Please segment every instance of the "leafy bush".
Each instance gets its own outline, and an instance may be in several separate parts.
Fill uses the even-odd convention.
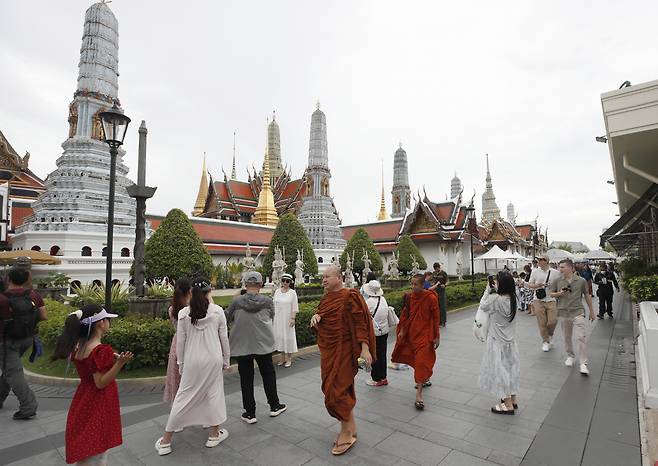
[[[295,329],[298,347],[303,347],[313,345],[317,343],[316,335],[311,330],[310,325],[310,321],[317,308],[319,301],[315,301],[304,303],[300,303],[298,312],[296,316]]]
[[[69,301],[76,310],[88,304],[97,304],[101,306],[105,305],[105,285],[97,285],[91,284],[84,284],[74,289],[76,295]],[[112,312],[122,314],[126,312],[128,304],[128,299],[133,292],[133,288],[129,286],[124,286],[123,281],[113,284],[111,297],[112,301]]]
[[[381,257],[375,248],[373,242],[364,228],[359,228],[348,242],[340,258],[340,264],[343,269],[345,268],[348,251],[353,260],[353,264],[352,269],[354,273],[358,274],[359,280],[364,268],[364,264],[362,258],[364,254],[364,250],[367,251],[369,259],[372,261],[370,268],[374,273],[383,271],[383,262]]]
[[[419,264],[419,268],[421,271],[427,269],[427,264],[420,251],[409,235],[403,235],[400,240],[396,250],[399,257],[399,262],[398,267],[400,272],[406,274],[410,273],[412,270],[412,264],[413,260],[411,256],[413,255]]]
[[[146,242],[145,253],[146,279],[150,281],[167,277],[173,281],[183,277],[193,277],[201,274],[210,277],[213,270],[212,258],[206,249],[187,216],[180,209],[172,209],[167,215],[159,227]]]
[[[146,294],[147,298],[172,298],[174,289],[170,284],[159,282],[155,282],[148,286]]]
[[[658,275],[643,276],[639,276],[626,281],[626,287],[630,293],[637,302],[648,301],[658,301]]]
[[[304,274],[316,274],[318,271],[317,260],[312,248],[312,246],[304,228],[295,215],[288,213],[281,217],[273,234],[269,247],[268,252],[263,261],[263,272],[264,276],[271,276],[272,272],[272,264],[274,257],[275,247],[279,246],[283,252],[285,249],[286,272],[294,274],[297,251],[299,249],[303,250]]]
[[[49,272],[47,276],[45,277],[36,278],[34,281],[38,288],[68,288],[70,282],[70,278],[65,274],[61,273]]]
[[[137,316],[130,316],[112,320],[111,328],[104,338],[104,343],[110,344],[116,351],[132,351],[135,355],[135,359],[127,366],[125,370],[147,367],[166,366],[171,342],[175,330],[168,320]],[[48,320],[39,323],[39,333],[41,340],[46,347],[53,347],[62,331],[66,317],[73,310],[70,306],[51,300],[44,300],[48,314]]]

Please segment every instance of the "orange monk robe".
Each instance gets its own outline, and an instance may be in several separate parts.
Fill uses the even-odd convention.
[[[406,295],[400,317],[400,321],[397,327],[397,338],[394,350],[391,356],[391,361],[409,365],[414,368],[415,383],[423,383],[430,379],[436,359],[436,351],[433,344],[439,336],[440,315],[438,301],[436,293],[426,290],[419,292],[411,292]],[[403,337],[399,336],[402,331]]]
[[[337,291],[325,293],[318,307],[317,313],[321,316],[321,321],[315,329],[321,360],[321,368],[322,390],[325,396],[325,406],[331,416],[346,423],[356,403],[354,379],[358,371],[357,360],[361,353],[361,343],[367,343],[374,362],[376,351],[372,319],[364,299],[358,291],[346,288]]]

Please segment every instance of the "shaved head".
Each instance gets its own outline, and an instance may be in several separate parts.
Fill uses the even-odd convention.
[[[328,266],[323,273],[324,276],[329,275],[337,277],[341,277],[342,273],[342,271],[340,267],[332,264],[333,265]]]
[[[328,292],[340,290],[343,286],[342,279],[342,272],[341,268],[337,265],[329,265],[323,272],[323,281],[322,281],[324,289]]]

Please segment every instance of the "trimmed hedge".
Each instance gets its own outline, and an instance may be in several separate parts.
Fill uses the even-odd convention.
[[[104,338],[104,343],[110,344],[116,351],[132,351],[136,357],[126,366],[126,370],[144,367],[159,367],[166,366],[172,338],[175,330],[168,320],[130,315],[112,320],[111,328]],[[65,319],[72,310],[70,306],[51,300],[46,300],[45,303],[48,314],[48,320],[39,323],[39,333],[41,340],[46,347],[54,347],[57,339],[63,329]]]

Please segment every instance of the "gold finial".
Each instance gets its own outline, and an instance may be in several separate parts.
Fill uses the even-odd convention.
[[[380,210],[377,217],[378,220],[385,220],[389,217],[386,211],[385,199],[384,186],[384,166],[383,157],[382,159],[381,181],[382,183],[381,195],[380,206]]]
[[[206,153],[204,152],[202,167],[202,173],[200,181],[199,188],[196,200],[192,214],[194,216],[200,216],[204,212],[206,200],[208,195],[209,185],[207,177],[206,160]]]
[[[259,196],[258,205],[254,214],[253,223],[270,226],[276,226],[278,222],[278,214],[275,207],[274,198],[271,188],[269,158],[268,150],[266,150],[264,159],[263,170],[263,180]]]

